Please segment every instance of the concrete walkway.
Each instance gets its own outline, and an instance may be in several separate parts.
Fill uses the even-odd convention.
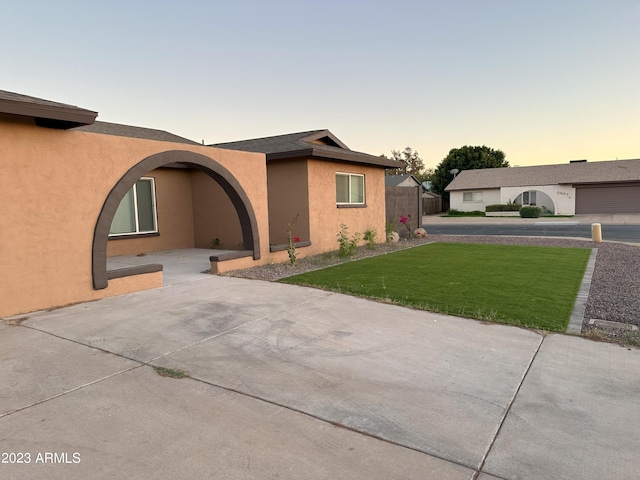
[[[112,270],[126,267],[150,264],[159,264],[163,265],[163,285],[168,286],[200,279],[203,275],[211,269],[210,256],[230,252],[229,250],[200,249],[194,248],[189,249],[179,249],[145,253],[141,255],[107,257],[107,269]]]
[[[559,334],[542,336],[534,331],[433,314],[302,287],[207,275],[152,290],[20,317],[0,323],[0,452],[20,454],[24,464],[13,463],[19,457],[7,455],[7,463],[0,463],[0,478],[15,479],[159,478],[284,479],[612,479],[635,478],[640,467],[640,351]],[[191,378],[178,379],[159,376],[152,366],[187,370]]]

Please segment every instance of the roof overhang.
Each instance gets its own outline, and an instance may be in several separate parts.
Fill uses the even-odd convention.
[[[636,180],[627,180],[609,181],[605,180],[598,182],[590,181],[592,182],[571,182],[570,185],[574,186],[583,186],[604,187],[612,185],[616,185],[616,186],[628,184],[636,185],[640,184],[640,179]]]
[[[70,105],[52,102],[33,100],[29,97],[24,97],[17,95],[15,99],[11,98],[0,97],[0,113],[16,115],[34,118],[36,124],[40,126],[49,128],[66,129],[85,125],[89,125],[94,123],[98,113],[93,111]]]
[[[312,148],[314,147],[292,151],[265,154],[268,161],[303,158],[312,158],[342,162],[368,165],[386,168],[400,168],[404,163],[388,159],[384,157],[377,157],[370,155],[363,154],[351,151],[327,151],[320,148]]]

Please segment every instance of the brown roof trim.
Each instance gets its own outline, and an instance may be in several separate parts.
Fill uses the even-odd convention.
[[[314,140],[318,140],[328,138],[339,148],[350,150],[346,145],[327,129],[321,130],[309,135],[299,139],[306,142],[313,142]]]
[[[601,182],[590,181],[578,182],[571,182],[570,185],[575,186],[577,185],[582,186],[602,186],[607,187],[605,186],[615,185],[615,186],[627,184],[632,185],[640,185],[640,180],[629,180],[607,181],[606,180]]]
[[[335,150],[329,151],[324,148],[310,148],[293,151],[266,154],[267,161],[300,158],[302,157],[324,159],[349,163],[363,164],[377,166],[387,168],[398,168],[402,166],[402,163],[382,157],[378,157],[348,150],[346,151]]]
[[[81,126],[73,129],[75,131],[134,138],[144,139],[177,143],[181,143],[193,145],[201,145],[200,143],[187,139],[163,130],[106,122],[96,121],[94,124]]]
[[[6,91],[0,89],[0,112],[34,118],[37,125],[49,128],[53,128],[66,129],[83,125],[91,125],[99,113],[75,106]]]

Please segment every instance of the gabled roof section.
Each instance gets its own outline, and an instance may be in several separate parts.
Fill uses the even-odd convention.
[[[76,106],[29,96],[7,91],[0,90],[0,113],[15,115],[34,118],[36,125],[49,128],[67,129],[83,125],[89,125],[94,123],[98,113],[87,109],[81,108]]]
[[[213,147],[244,151],[265,153],[268,161],[302,158],[313,158],[324,159],[342,162],[363,164],[389,168],[397,168],[403,164],[392,160],[350,150],[347,146],[328,130],[316,130],[275,136],[209,145]]]
[[[328,130],[320,130],[310,135],[306,136],[301,139],[302,141],[320,145],[330,146],[349,150],[349,148],[343,143],[334,135]]]
[[[548,185],[569,184],[573,185],[582,184],[631,182],[640,182],[640,159],[632,159],[596,162],[584,162],[526,167],[513,167],[467,170],[462,170],[444,190],[449,191],[477,189],[488,189],[504,187]]]
[[[179,143],[194,145],[201,145],[201,144],[166,131],[120,124],[98,121],[91,125],[74,128],[75,131],[79,131],[102,134],[142,139]]]
[[[385,186],[390,187],[398,186],[402,183],[408,179],[413,179],[415,186],[419,186],[422,184],[411,174],[401,174],[397,175],[385,175]]]

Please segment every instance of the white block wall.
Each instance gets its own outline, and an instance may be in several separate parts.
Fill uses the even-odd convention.
[[[463,202],[463,191],[456,191],[450,192],[450,209],[455,209],[455,210],[468,212],[478,210],[484,212],[487,205],[496,204],[501,203],[501,194],[500,189],[480,189],[476,190],[467,190],[466,192],[482,192],[482,201],[476,202]]]

